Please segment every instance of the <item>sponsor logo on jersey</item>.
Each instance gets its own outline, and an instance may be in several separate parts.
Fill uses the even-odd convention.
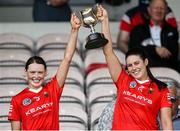
[[[35,99],[37,101],[41,100],[40,99],[40,97],[39,96],[36,96],[32,98]]]
[[[141,92],[143,92],[143,90],[145,87],[144,86],[140,86],[139,88],[138,86],[138,90]]]
[[[25,112],[26,116],[30,115],[34,113],[37,113],[39,110],[41,113],[42,109],[44,111],[46,111],[46,109],[50,109],[48,108],[53,106],[53,102],[49,102],[51,103],[46,103],[36,107],[29,109],[26,113]]]
[[[138,85],[137,84],[135,81],[131,81],[130,84],[130,88],[134,88]]]
[[[32,102],[30,98],[25,98],[23,101],[23,105],[26,106],[30,104],[32,103],[30,102]]]
[[[123,91],[123,95],[125,95],[128,99],[129,100],[133,101],[140,104],[144,105],[145,104],[141,103],[141,101],[145,102],[149,104],[152,104],[152,100],[141,95],[138,95],[129,91]],[[135,99],[132,99],[133,98]]]

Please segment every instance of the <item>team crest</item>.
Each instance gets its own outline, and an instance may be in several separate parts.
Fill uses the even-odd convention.
[[[29,98],[25,98],[23,101],[23,105],[26,106],[30,104],[31,104],[31,99]]]
[[[151,86],[148,91],[149,94],[152,94],[154,90],[153,89]]]
[[[135,81],[131,81],[130,84],[130,88],[134,88],[138,85],[137,84]]]

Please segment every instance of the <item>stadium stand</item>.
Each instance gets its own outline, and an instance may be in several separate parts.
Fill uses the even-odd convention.
[[[42,36],[39,38],[38,39],[36,42],[36,46],[37,52],[39,52],[44,49],[55,49],[57,48],[61,49],[65,49],[66,46],[68,42],[69,38],[69,34],[61,33],[48,33],[50,34],[46,34]],[[77,45],[77,49],[80,53],[82,47],[81,42],[80,44],[79,39]]]
[[[3,49],[22,49],[27,50],[33,53],[35,47],[34,46],[34,42],[32,38],[26,35],[18,33],[2,33],[4,34],[0,34],[0,48]]]
[[[93,70],[96,69],[104,67],[106,67],[106,62],[102,49],[95,49],[93,50],[89,50],[85,52],[84,65],[85,63],[85,71],[86,75]],[[121,61],[122,65],[125,65],[125,57],[124,53],[123,53],[119,50],[116,48],[114,49],[116,56],[117,54],[117,56]]]
[[[87,130],[88,128],[88,118],[87,114],[83,109],[71,106],[65,105],[64,106],[61,102],[60,111],[60,121],[61,129],[64,130]],[[73,111],[72,109],[73,107]]]
[[[175,70],[170,68],[164,67],[152,67],[150,68],[154,76],[158,79],[168,84],[168,86],[175,85],[179,88],[180,88],[180,74]]]

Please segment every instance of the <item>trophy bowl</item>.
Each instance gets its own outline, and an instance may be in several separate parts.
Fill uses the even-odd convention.
[[[95,6],[92,8],[86,9],[79,12],[79,16],[78,14],[77,16],[81,21],[82,22],[84,27],[89,28],[90,28],[91,32],[91,34],[87,36],[86,41],[86,43],[85,48],[88,49],[93,49],[97,48],[102,47],[107,44],[108,40],[104,37],[104,34],[102,33],[95,32],[94,26],[98,23],[98,19],[96,15],[97,13],[97,6]]]

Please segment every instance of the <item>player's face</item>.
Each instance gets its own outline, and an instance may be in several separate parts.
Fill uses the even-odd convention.
[[[135,78],[135,79],[142,80],[146,80],[148,79],[147,70],[146,68],[148,64],[148,60],[146,58],[144,61],[137,55],[131,55],[127,57],[126,62],[127,67],[129,74]]]
[[[164,0],[154,0],[154,2],[150,5],[149,9],[149,13],[153,21],[158,22],[162,22],[165,16],[166,10],[166,6],[164,2],[162,1]]]
[[[29,88],[37,88],[41,87],[43,82],[46,75],[46,71],[44,65],[42,64],[33,63],[28,66],[28,71],[27,69],[26,74],[28,81]]]

